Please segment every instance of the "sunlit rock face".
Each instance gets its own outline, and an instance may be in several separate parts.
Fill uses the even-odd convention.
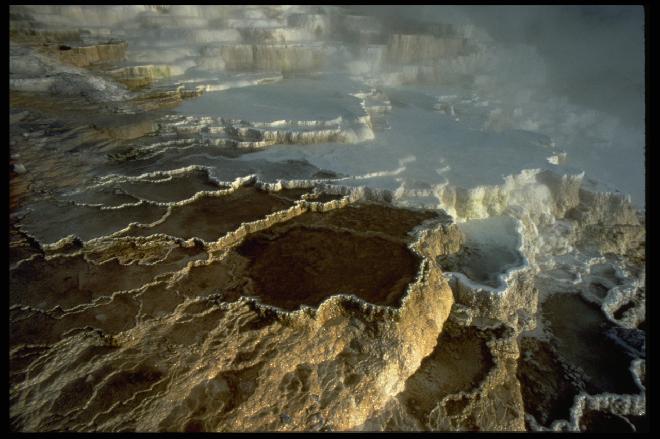
[[[326,6],[10,6],[10,87],[9,374],[10,424],[12,431],[248,431],[646,431],[646,298],[642,120],[616,111],[557,91],[548,49],[538,38],[504,38],[475,11],[435,6],[402,9]],[[587,15],[562,9],[567,24],[587,33],[600,27],[608,11]],[[636,102],[635,84],[625,83],[626,103]],[[635,21],[635,11],[623,8],[618,16]],[[585,53],[600,53],[596,39]],[[609,23],[614,36],[623,27]],[[534,17],[520,12],[521,23]]]
[[[300,200],[308,191],[245,189],[241,187],[217,199],[238,215],[238,223],[226,229],[216,222],[214,239],[202,233],[199,224],[178,220],[167,236],[157,229],[148,241],[134,236],[116,240],[92,239],[71,253],[63,253],[64,246],[45,257],[40,255],[20,262],[12,273],[13,323],[10,342],[17,365],[28,347],[38,343],[54,347],[64,358],[42,358],[57,376],[48,406],[55,404],[58,409],[28,408],[35,383],[28,378],[30,367],[15,366],[15,407],[12,422],[16,429],[184,430],[306,430],[355,428],[399,391],[424,357],[430,353],[454,302],[448,284],[424,249],[437,235],[408,233],[422,223],[425,230],[440,227],[459,232],[436,213],[400,210],[381,202],[357,199],[348,205],[349,196],[325,202]],[[78,368],[62,368],[58,363],[72,358],[90,373],[81,379]],[[127,404],[117,397],[116,386],[125,397],[134,397],[132,413],[127,419]],[[236,413],[255,410],[260,415],[248,420]],[[62,277],[55,291],[48,286],[54,276]],[[237,240],[223,239],[238,231],[245,235]],[[241,202],[229,198],[240,192]],[[188,233],[199,235],[183,241]],[[68,414],[58,422],[62,409]]]

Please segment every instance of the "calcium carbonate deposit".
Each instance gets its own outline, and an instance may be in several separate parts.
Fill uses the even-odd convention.
[[[642,7],[254,6],[41,6],[10,6],[9,417],[12,431],[178,432],[273,431],[648,431],[646,408],[646,363],[643,15]]]

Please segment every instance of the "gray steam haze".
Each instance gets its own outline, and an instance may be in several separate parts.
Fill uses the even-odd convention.
[[[565,93],[570,99],[616,115],[631,123],[641,124],[644,118],[644,12],[642,6],[575,6],[569,5],[545,6],[381,6],[375,7],[359,6],[355,8],[365,13],[372,13],[392,21],[402,18],[428,21],[473,24],[484,29],[491,36],[502,44],[525,44],[534,47],[542,59],[545,69],[545,85],[560,93]]]
[[[617,173],[619,189],[632,194],[636,202],[643,206],[645,107],[644,81],[645,77],[644,10],[640,5],[621,6],[587,5],[487,6],[419,5],[403,6],[381,5],[377,6],[351,6],[357,12],[375,15],[394,25],[404,20],[475,25],[484,31],[497,42],[500,47],[530,46],[538,56],[509,63],[499,73],[507,82],[509,96],[528,91],[527,87],[561,96],[578,105],[614,116],[621,124],[618,131],[606,148],[592,151],[591,156],[605,167],[614,166],[616,162],[635,163],[631,168],[617,167],[617,172],[609,173],[595,165],[590,170],[600,177],[612,177]]]
[[[637,207],[644,208],[644,12],[641,6],[446,6],[439,5],[283,6],[275,8],[248,6],[179,6],[15,6],[11,15],[38,26],[79,28],[91,35],[103,35],[128,41],[127,66],[171,60],[171,75],[183,81],[203,75],[226,78],[229,73],[244,71],[280,71],[285,77],[295,71],[349,73],[353,79],[382,88],[417,83],[450,85],[430,94],[427,109],[433,106],[432,100],[472,94],[482,100],[482,108],[489,108],[484,128],[521,130],[547,136],[560,154],[566,153],[565,169],[586,172],[586,177],[631,196]],[[512,169],[503,169],[492,174],[502,176],[511,175]],[[366,173],[383,172],[376,162],[371,170],[362,169]],[[335,170],[351,174],[353,170],[341,165]],[[149,47],[160,48],[162,57],[148,51]],[[465,41],[464,49],[456,49],[456,42]],[[400,150],[398,160],[407,158],[404,150]],[[341,89],[341,79],[335,79],[334,86]],[[466,172],[448,163],[458,174]],[[216,105],[203,101],[200,106]],[[451,112],[459,111],[450,103]]]

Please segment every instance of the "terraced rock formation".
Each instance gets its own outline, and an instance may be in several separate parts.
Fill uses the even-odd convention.
[[[484,30],[468,24],[435,23],[365,14],[360,7],[314,6],[11,6],[10,10],[10,64],[9,395],[11,431],[169,432],[288,431],[646,431],[646,224],[636,200],[599,182],[593,174],[603,163],[592,164],[578,147],[614,134],[619,122],[604,114],[588,112],[536,87],[543,71],[539,54],[529,47],[499,46]],[[508,75],[515,65],[528,66],[520,81]]]

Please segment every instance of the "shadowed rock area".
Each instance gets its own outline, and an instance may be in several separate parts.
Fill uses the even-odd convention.
[[[321,229],[293,228],[278,236],[254,236],[241,245],[237,251],[251,260],[248,274],[255,284],[255,293],[263,302],[287,309],[295,309],[301,304],[316,306],[326,298],[334,294],[353,294],[371,303],[382,305],[399,306],[408,285],[415,277],[420,259],[413,254],[402,244],[379,238],[368,238],[352,233]]]
[[[174,206],[171,214],[164,223],[154,227],[141,229],[135,229],[125,234],[132,236],[146,236],[161,233],[186,239],[196,237],[208,242],[216,240],[228,232],[237,228],[243,223],[256,220],[278,211],[283,210],[293,205],[294,199],[284,197],[254,188],[244,187],[225,195],[204,197],[182,206]]]
[[[592,393],[608,392],[625,394],[638,392],[638,388],[632,378],[632,374],[623,374],[619,371],[627,369],[632,359],[621,346],[617,344],[607,336],[607,331],[614,326],[605,317],[597,307],[588,303],[577,294],[558,294],[549,298],[543,305],[543,316],[550,322],[549,329],[554,337],[554,343],[558,352],[567,362],[579,368],[587,389]],[[566,320],[565,316],[570,313],[580,318]]]
[[[160,202],[174,202],[184,200],[189,198],[201,191],[216,191],[220,189],[226,189],[226,187],[222,187],[209,180],[205,172],[197,171],[197,172],[186,174],[182,176],[176,176],[163,182],[152,183],[139,181],[123,183],[116,185],[120,188],[127,194],[136,198]]]
[[[486,344],[489,334],[474,327],[460,328],[448,323],[445,327],[432,354],[424,359],[419,369],[409,379],[406,383],[406,387],[401,397],[410,413],[422,421],[426,419],[434,407],[436,401],[440,401],[446,396],[463,391],[469,391],[476,388],[482,381],[493,366],[492,356]],[[463,408],[467,403],[460,405],[460,400],[450,404],[449,411],[455,413]]]
[[[629,371],[634,354],[625,337],[632,336],[632,331],[625,332],[606,319],[599,307],[585,301],[579,294],[564,293],[550,296],[542,305],[542,317],[545,322],[548,340],[544,341],[531,337],[522,337],[521,342],[521,355],[518,366],[517,375],[520,382],[526,409],[538,423],[547,427],[554,421],[571,419],[571,410],[576,402],[578,394],[637,394],[640,390]],[[579,428],[583,431],[597,431],[605,425],[610,425],[618,431],[633,431],[631,426],[620,414],[594,411],[588,411],[579,417]],[[639,339],[633,337],[632,345]],[[628,373],[621,372],[628,369]]]
[[[286,224],[252,236],[235,250],[250,261],[247,273],[254,283],[254,294],[266,303],[287,309],[296,309],[301,304],[316,306],[329,296],[335,294],[355,295],[370,303],[398,307],[407,288],[417,274],[421,259],[406,246],[410,241],[409,232],[425,220],[438,217],[436,213],[408,211],[374,203],[353,205],[325,213],[307,212],[293,219]]]
[[[636,427],[624,417],[614,414],[598,412],[599,411],[588,411],[581,419],[580,426],[582,431],[593,433],[625,433],[636,432]]]
[[[333,210],[325,214],[312,212],[302,215],[294,220],[294,223],[306,225],[311,224],[322,226],[329,226],[351,230],[358,232],[373,232],[385,234],[397,239],[407,240],[409,232],[426,220],[442,218],[448,218],[440,212],[428,211],[415,211],[392,207],[384,204],[367,203],[356,205],[351,205],[344,209]]]
[[[178,246],[156,253],[157,264],[145,264],[135,260],[135,255],[131,258],[130,249],[117,249],[113,255],[110,250],[111,259],[97,262],[90,260],[94,255],[55,256],[46,259],[42,255],[25,262],[10,272],[10,305],[27,305],[44,310],[58,306],[65,310],[81,304],[89,303],[98,297],[107,296],[114,292],[138,288],[152,280],[157,275],[178,270],[191,260],[206,258],[202,248],[193,245],[187,248]],[[127,258],[131,263],[126,264]],[[149,252],[148,248],[142,251]],[[141,260],[147,259],[144,255]]]
[[[559,361],[556,351],[548,344],[533,338],[522,338],[521,343],[521,357],[517,372],[517,376],[520,382],[526,411],[531,413],[541,425],[548,425],[553,421],[559,419],[567,419],[575,397],[580,390],[575,378],[570,377],[567,373],[566,366]]]

